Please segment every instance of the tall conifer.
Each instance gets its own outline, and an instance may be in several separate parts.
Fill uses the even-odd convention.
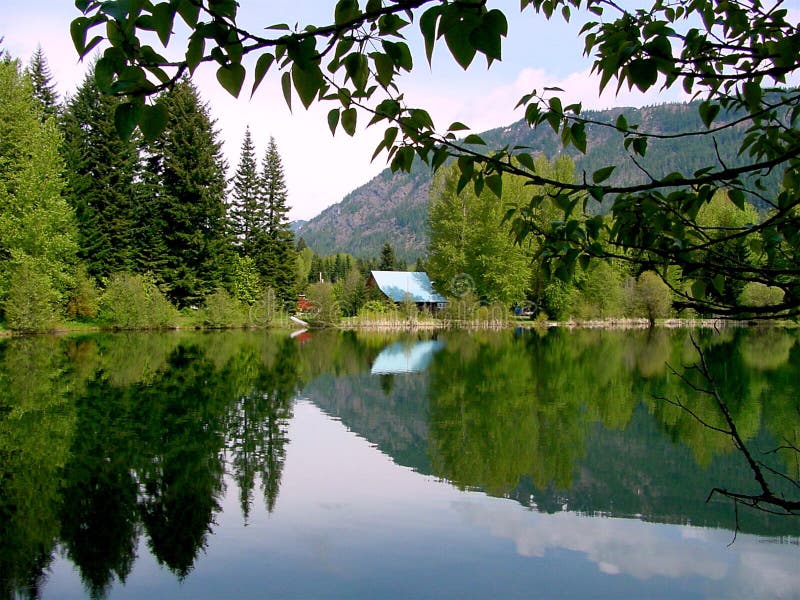
[[[230,248],[224,199],[226,167],[214,123],[193,84],[183,79],[159,99],[168,110],[169,118],[163,134],[148,147],[148,166],[158,185],[152,192],[150,214],[152,226],[161,230],[150,232],[162,238],[164,255],[152,259],[159,267],[156,278],[166,286],[168,294],[180,307],[199,303],[203,297],[224,284]]]
[[[296,276],[297,260],[293,234],[288,219],[287,191],[281,158],[274,137],[270,138],[262,164],[261,175],[261,189],[265,214],[264,234],[260,240],[255,259],[258,267],[267,284],[273,287],[281,298],[287,299],[293,296]]]
[[[232,180],[232,198],[229,210],[229,217],[236,244],[243,256],[252,256],[255,246],[255,242],[259,232],[264,226],[266,218],[261,190],[261,180],[259,176],[255,151],[249,126],[246,130],[240,153],[239,164]]]
[[[63,153],[67,169],[67,199],[75,210],[78,218],[81,257],[86,261],[88,272],[98,278],[106,277],[115,272],[135,269],[139,237],[136,225],[137,187],[138,150],[134,141],[121,141],[114,123],[114,111],[121,100],[101,93],[96,85],[92,69],[74,96],[68,100],[62,120],[64,135]]]
[[[42,108],[44,118],[57,117],[59,110],[59,96],[55,85],[45,56],[41,46],[38,46],[32,57],[28,70],[29,75],[32,83],[34,96]]]

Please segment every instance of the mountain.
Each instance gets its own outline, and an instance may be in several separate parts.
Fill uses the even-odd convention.
[[[385,242],[391,243],[397,256],[411,261],[425,254],[427,241],[427,212],[431,173],[428,167],[419,162],[410,173],[393,173],[387,169],[300,227],[297,232],[316,253],[325,255],[343,252],[362,257],[378,257]],[[737,165],[736,153],[744,133],[744,126],[731,127],[716,133],[713,140],[708,136],[685,136],[650,140],[646,157],[639,161],[639,167],[626,159],[620,135],[614,128],[589,123],[586,128],[589,144],[585,156],[572,148],[564,149],[558,136],[546,125],[533,130],[523,119],[509,126],[490,130],[481,135],[489,147],[522,146],[551,158],[566,152],[575,162],[577,179],[591,179],[592,172],[603,166],[614,164],[619,166],[609,181],[616,184],[640,183],[678,171],[691,173],[698,169],[717,162],[716,151],[727,166]],[[588,111],[581,114],[587,121],[613,123],[623,113],[629,124],[638,124],[642,131],[667,135],[702,130],[696,103],[671,103],[637,109],[631,108],[617,108],[604,111]],[[607,205],[596,208],[600,212],[608,209]]]

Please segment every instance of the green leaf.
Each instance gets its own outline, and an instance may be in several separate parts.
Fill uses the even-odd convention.
[[[310,65],[309,68],[303,68],[296,62],[292,67],[292,77],[294,82],[294,86],[303,105],[307,109],[315,99],[324,82],[324,79],[320,70],[316,65]]]
[[[179,0],[177,7],[177,11],[186,24],[191,28],[194,28],[197,24],[199,18],[200,6],[196,4],[191,0]]]
[[[717,275],[712,278],[711,282],[713,286],[717,293],[722,294],[724,293],[725,279],[723,275]]]
[[[115,126],[120,137],[124,141],[128,141],[139,122],[143,107],[143,103],[134,101],[119,104],[116,108],[114,118]]]
[[[276,58],[270,53],[263,53],[258,59],[255,66],[254,75],[255,79],[252,87],[251,98],[263,80],[263,79]]]
[[[486,143],[479,135],[475,134],[471,134],[467,136],[463,140],[465,144],[474,145],[486,145]]]
[[[491,190],[498,199],[502,199],[502,194],[503,186],[502,175],[499,173],[495,173],[488,176],[485,179],[486,186]]]
[[[190,38],[186,54],[186,62],[190,72],[192,74],[198,65],[199,65],[203,58],[205,47],[205,38],[201,35],[193,34]]]
[[[106,93],[111,87],[116,70],[112,60],[104,57],[97,61],[94,72],[94,76],[95,82],[99,90]]]
[[[398,132],[398,127],[390,127],[385,130],[384,136],[384,143],[387,149],[392,147],[396,139]]]
[[[460,172],[461,170],[462,175],[469,179],[472,177],[474,170],[474,162],[472,158],[468,156],[460,156],[457,162]]]
[[[244,81],[246,73],[245,68],[240,64],[223,65],[217,70],[216,77],[221,86],[233,96],[238,97]]]
[[[656,83],[658,74],[656,61],[652,59],[633,59],[628,66],[628,74],[629,82],[636,86],[640,91],[646,91]]]
[[[452,55],[461,67],[465,70],[469,67],[476,53],[476,49],[469,37],[462,27],[455,27],[448,30],[445,34],[445,41]]]
[[[290,111],[291,111],[292,99],[292,86],[291,75],[289,71],[283,73],[281,80],[282,89],[285,100]]]
[[[89,19],[85,17],[78,17],[71,22],[70,27],[70,32],[74,46],[79,55],[83,57],[86,44],[87,31],[90,23]]]
[[[327,117],[328,124],[332,134],[334,135],[339,122],[340,116],[340,109],[336,108],[330,110]]]
[[[743,96],[751,111],[756,110],[760,107],[761,100],[763,95],[763,91],[759,83],[755,81],[748,81],[743,85],[742,90]]]
[[[426,55],[429,64],[431,63],[433,50],[436,37],[436,29],[438,20],[441,14],[441,7],[435,6],[424,12],[420,18],[420,29],[424,39]]]
[[[347,75],[349,76],[357,90],[363,91],[367,82],[369,73],[367,57],[359,53],[355,52],[346,56],[343,61]]]
[[[527,153],[521,153],[516,156],[517,160],[526,168],[531,171],[535,171],[535,164],[533,159],[531,155]]]
[[[176,12],[175,8],[168,3],[159,3],[152,10],[153,24],[160,40],[165,47],[168,45],[172,31],[173,23]]]
[[[585,127],[583,123],[575,123],[570,126],[570,130],[573,146],[585,155],[587,147],[587,139],[585,131]]]
[[[336,26],[357,19],[361,14],[359,8],[357,0],[339,0],[336,5],[334,13]]]
[[[470,128],[464,124],[460,122],[454,122],[448,127],[447,131],[452,131],[450,132],[467,130]]]
[[[345,110],[341,112],[341,123],[342,127],[347,134],[352,137],[355,133],[357,122],[357,113],[356,108],[352,107]]]
[[[381,53],[373,53],[371,56],[375,65],[376,71],[376,77],[378,81],[382,86],[387,87],[392,81],[394,74],[394,63],[388,55]]]
[[[615,169],[615,166],[608,166],[603,168],[599,169],[593,173],[592,177],[593,183],[598,184],[608,179]]]
[[[706,100],[700,103],[698,109],[700,117],[706,128],[710,128],[711,125],[716,117],[719,113],[721,108],[719,104],[713,103],[713,104]]]
[[[140,128],[146,141],[150,142],[155,140],[165,130],[169,115],[168,109],[160,103],[152,106],[144,105],[142,111],[139,123]]]

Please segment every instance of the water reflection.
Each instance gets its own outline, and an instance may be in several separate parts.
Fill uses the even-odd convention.
[[[734,510],[727,501],[703,502],[711,486],[753,490],[752,477],[728,439],[699,424],[683,409],[657,399],[677,397],[710,424],[719,423],[719,415],[666,371],[665,363],[680,365],[693,360],[687,332],[586,332],[535,334],[440,332],[438,338],[322,332],[302,341],[258,333],[104,335],[65,339],[40,337],[0,343],[0,594],[36,597],[53,589],[47,578],[59,553],[77,568],[87,594],[98,597],[129,588],[144,552],[188,586],[204,557],[219,540],[221,523],[245,541],[244,525],[263,544],[273,533],[286,544],[269,551],[294,553],[291,539],[305,539],[319,550],[319,561],[342,559],[336,535],[344,535],[355,548],[390,543],[384,518],[396,519],[408,536],[410,518],[419,539],[404,538],[409,549],[433,538],[470,538],[465,544],[491,545],[476,529],[513,542],[520,555],[546,558],[559,551],[580,552],[601,572],[640,580],[663,577],[731,580],[730,564],[694,538],[730,541]],[[770,330],[739,330],[700,336],[712,370],[747,443],[763,451],[800,439],[797,334]],[[739,515],[740,530],[779,540],[800,534],[799,523],[753,511]],[[299,395],[347,427],[334,430],[320,413],[305,430],[295,421]],[[797,478],[796,456],[781,452],[765,457],[775,469]],[[756,562],[772,555],[773,545],[760,547],[745,535],[735,544]],[[298,457],[304,435],[329,461],[316,472],[312,456]],[[782,568],[782,550],[772,564],[779,572],[768,589],[779,595],[784,583],[798,580]],[[376,507],[381,501],[394,505],[404,517]],[[677,533],[643,521],[682,525]],[[713,533],[696,525],[728,528]],[[355,549],[351,560],[365,560]]]
[[[376,358],[371,368],[371,375],[381,375],[422,372],[427,369],[435,354],[444,347],[444,342],[435,340],[416,340],[411,342],[398,342],[390,344],[384,348]]]

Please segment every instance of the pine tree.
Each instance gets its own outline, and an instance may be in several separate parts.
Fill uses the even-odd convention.
[[[262,164],[261,177],[261,191],[265,217],[264,226],[257,242],[257,248],[254,254],[254,260],[267,285],[271,286],[280,298],[287,299],[294,295],[295,278],[297,259],[293,233],[288,222],[287,192],[282,163],[275,140],[271,136]]]
[[[151,261],[157,266],[156,277],[167,289],[168,296],[180,307],[198,303],[207,295],[226,282],[226,266],[233,263],[228,259],[231,246],[227,230],[225,202],[225,165],[214,124],[194,85],[187,80],[182,80],[158,99],[167,109],[169,116],[163,135],[147,147],[149,169],[158,185],[153,189],[152,206],[149,210],[152,230],[148,233],[149,237],[161,236],[163,253],[151,256]]]
[[[381,253],[381,258],[378,270],[388,271],[392,271],[396,269],[397,263],[392,245],[388,242],[386,242],[383,247]]]
[[[32,58],[27,71],[31,79],[33,86],[34,96],[42,108],[43,116],[43,120],[47,118],[57,117],[59,112],[59,97],[45,56],[41,46],[38,46]]]
[[[99,279],[120,271],[130,271],[135,269],[141,241],[136,212],[141,184],[137,183],[138,151],[135,142],[121,140],[115,127],[114,114],[119,100],[101,93],[95,83],[92,69],[74,96],[68,100],[62,120],[64,135],[63,153],[67,169],[67,198],[78,216],[80,255],[86,261],[88,272]]]
[[[232,198],[229,210],[229,216],[232,232],[235,237],[235,242],[243,256],[251,256],[254,250],[255,242],[259,232],[264,226],[266,219],[261,188],[261,179],[259,175],[253,142],[249,126],[246,130],[241,149],[238,168],[232,180]]]

